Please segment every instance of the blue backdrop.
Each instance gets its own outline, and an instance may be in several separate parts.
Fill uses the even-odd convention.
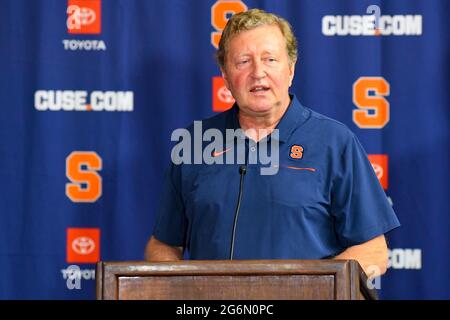
[[[402,224],[389,235],[390,268],[381,281],[381,298],[408,299],[450,298],[449,174],[450,160],[450,53],[449,28],[450,0],[398,0],[394,1],[356,0],[216,1],[154,0],[0,0],[0,299],[52,298],[61,299],[95,298],[94,266],[96,261],[142,260],[146,242],[151,234],[159,199],[163,172],[170,159],[171,131],[213,114],[231,102],[218,77],[220,73],[214,59],[216,38],[227,18],[235,12],[257,7],[279,14],[291,22],[299,42],[299,58],[292,90],[304,105],[344,123],[359,137]],[[80,288],[70,288],[67,267],[79,266]],[[369,5],[376,5],[374,11],[367,12]]]

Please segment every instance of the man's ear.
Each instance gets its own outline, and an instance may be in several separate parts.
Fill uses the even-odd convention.
[[[292,86],[292,82],[294,77],[295,71],[295,69],[296,61],[293,61],[289,66],[289,76],[290,80],[289,83],[289,87]]]
[[[222,78],[224,79],[224,83],[227,89],[230,90],[230,88],[227,76],[225,71],[224,68],[221,67],[220,69],[222,74]]]

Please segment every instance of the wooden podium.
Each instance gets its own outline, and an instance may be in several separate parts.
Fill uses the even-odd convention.
[[[98,262],[96,271],[97,299],[104,300],[260,300],[301,300],[305,299],[340,300],[377,299],[376,291],[367,287],[367,278],[357,262],[352,260],[242,260],[224,261],[220,260],[198,261],[156,262]]]

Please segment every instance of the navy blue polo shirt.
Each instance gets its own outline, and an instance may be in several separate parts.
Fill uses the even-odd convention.
[[[234,259],[319,259],[339,254],[350,246],[360,244],[389,231],[400,225],[358,139],[345,125],[302,106],[295,96],[291,96],[291,103],[278,125],[279,133],[279,169],[276,175],[261,175],[260,164],[248,164],[244,181],[242,201],[236,229]],[[239,164],[171,164],[166,173],[159,212],[154,230],[154,237],[168,245],[185,247],[188,251],[191,259],[228,259],[234,215],[239,189]],[[231,109],[202,122],[203,129],[216,128],[222,131],[239,128],[236,105]],[[248,139],[237,137],[233,143],[245,143],[247,162],[252,156],[253,148],[249,146]]]

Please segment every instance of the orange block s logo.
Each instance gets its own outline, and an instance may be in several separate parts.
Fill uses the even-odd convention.
[[[66,196],[74,202],[94,202],[98,200],[102,193],[102,177],[96,172],[102,169],[102,158],[95,152],[73,151],[66,159],[66,177],[73,183],[66,183]]]
[[[247,6],[243,2],[239,1],[218,1],[211,7],[211,24],[217,31],[211,33],[211,42],[213,46],[217,49],[219,44],[223,29],[224,29],[228,19],[227,15],[231,14],[232,15],[237,13],[242,12],[247,10]]]
[[[303,151],[304,151],[302,146],[297,145],[293,145],[290,150],[290,157],[294,159],[302,159],[303,157]]]
[[[390,121],[390,109],[389,102],[383,97],[389,95],[390,91],[390,84],[382,77],[360,77],[353,85],[353,103],[360,109],[356,110],[353,110],[353,121],[359,128],[366,129],[381,129]],[[376,93],[373,95],[369,95],[369,91]]]

